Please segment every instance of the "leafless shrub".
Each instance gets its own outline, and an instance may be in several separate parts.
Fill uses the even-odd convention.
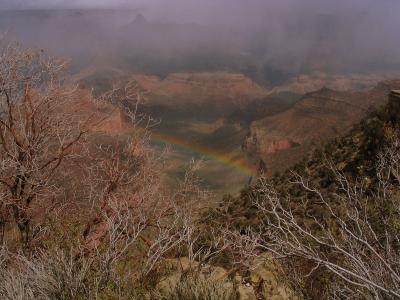
[[[98,145],[93,149],[87,149],[88,165],[86,179],[89,201],[92,205],[92,219],[89,223],[84,233],[84,244],[87,255],[95,257],[98,264],[96,268],[104,275],[97,285],[104,286],[110,279],[114,280],[123,281],[127,278],[132,282],[142,285],[148,285],[149,278],[155,281],[155,274],[162,265],[165,258],[178,255],[189,255],[191,260],[200,259],[200,255],[204,257],[211,257],[213,252],[202,249],[194,249],[199,233],[197,212],[199,205],[205,201],[208,195],[199,187],[199,183],[195,175],[201,164],[197,162],[191,163],[180,185],[172,192],[166,191],[160,175],[160,167],[163,161],[163,156],[157,155],[148,144],[150,136],[147,130],[153,123],[152,119],[145,120],[143,116],[137,118],[137,107],[135,111],[123,110],[132,122],[133,134],[124,144],[115,147],[102,145]],[[128,93],[132,95],[138,95],[134,92],[135,86],[131,86],[128,91],[115,89],[105,99]],[[125,271],[124,278],[119,275],[122,260],[131,267]],[[134,257],[133,261],[126,258]],[[117,96],[114,102],[119,101]],[[131,103],[135,102],[132,97]]]
[[[102,257],[102,272],[107,275],[125,254],[130,253],[135,256],[135,273],[131,274],[131,278],[135,278],[138,282],[143,280],[169,255],[177,255],[181,252],[188,255],[191,260],[199,259],[201,253],[209,257],[213,253],[198,249],[194,250],[194,245],[199,234],[196,212],[199,204],[205,200],[205,195],[193,182],[193,173],[199,165],[193,164],[189,169],[182,184],[176,193],[170,194],[163,190],[162,185],[157,176],[148,174],[149,170],[145,170],[146,175],[139,173],[125,173],[128,168],[123,167],[126,161],[112,164],[115,176],[106,175],[106,178],[119,178],[112,183],[112,192],[109,184],[102,184],[105,189],[101,195],[102,203],[94,220],[85,232],[86,248],[98,257]],[[112,165],[106,164],[102,166],[110,167]]]
[[[223,280],[217,280],[214,278],[203,276],[197,276],[195,277],[190,276],[183,278],[172,291],[161,293],[158,295],[157,299],[164,300],[186,300],[190,299],[197,300],[234,300],[238,299],[236,292],[231,283]]]
[[[302,279],[318,271],[327,271],[335,277],[328,285],[330,298],[339,299],[348,298],[395,299],[400,298],[400,260],[398,223],[400,219],[398,190],[399,150],[399,142],[395,138],[389,146],[380,153],[377,159],[377,169],[378,188],[372,190],[366,187],[371,184],[369,178],[362,178],[354,181],[348,178],[331,163],[327,161],[327,167],[335,176],[338,189],[334,192],[328,192],[317,189],[304,177],[297,175],[294,184],[299,186],[316,199],[323,210],[323,215],[311,211],[306,215],[299,216],[289,198],[282,197],[273,186],[266,181],[261,184],[256,192],[257,197],[253,199],[262,223],[258,229],[251,228],[244,232],[225,231],[225,236],[232,251],[236,252],[237,262],[253,266],[255,261],[259,261],[265,257],[264,253],[270,253],[278,266],[297,259],[303,260],[310,266],[307,272],[295,277],[297,286],[303,286]],[[297,203],[298,207],[310,200],[304,199],[304,203]]]
[[[13,260],[9,267],[2,273],[2,280],[0,286],[0,293],[4,299],[19,299],[23,300],[34,299],[78,299],[83,296],[90,294],[89,285],[86,285],[90,268],[90,260],[77,260],[71,253],[67,254],[62,251],[56,251],[54,252],[42,252],[30,259],[23,255],[19,255],[9,254]]]

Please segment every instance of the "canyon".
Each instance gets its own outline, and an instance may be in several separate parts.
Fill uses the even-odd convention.
[[[119,82],[134,82],[144,96],[142,111],[157,120],[157,125],[151,128],[154,135],[167,138],[179,139],[185,146],[173,144],[167,141],[160,143],[172,148],[168,177],[175,177],[191,158],[205,159],[206,165],[201,175],[206,187],[221,193],[237,191],[250,180],[238,170],[222,164],[206,153],[200,153],[193,149],[205,147],[210,151],[231,158],[231,163],[241,163],[252,165],[254,172],[261,170],[268,175],[285,170],[300,161],[308,151],[346,132],[370,111],[384,104],[385,96],[390,90],[400,88],[400,81],[386,79],[379,75],[364,76],[358,75],[337,77],[324,75],[304,76],[300,80],[302,88],[298,85],[294,86],[292,81],[272,89],[259,85],[243,74],[224,72],[190,73],[175,73],[163,78],[153,75],[116,71],[108,78],[99,78],[99,71],[87,71],[76,77],[84,89],[111,86]],[[129,127],[121,114],[113,113],[112,118],[104,126],[105,130],[114,131],[123,128]],[[236,182],[227,189],[226,177]]]

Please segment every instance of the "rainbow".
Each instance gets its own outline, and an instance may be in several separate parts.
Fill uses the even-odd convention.
[[[227,155],[221,151],[213,148],[202,145],[197,144],[183,139],[179,137],[162,133],[153,132],[151,135],[151,141],[156,144],[162,144],[171,145],[181,150],[188,152],[194,153],[198,155],[218,162],[235,169],[247,176],[253,177],[257,175],[256,168],[245,161],[240,159],[235,158],[233,155]]]

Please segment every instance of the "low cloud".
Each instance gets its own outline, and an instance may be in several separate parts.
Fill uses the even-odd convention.
[[[24,16],[18,19],[13,16],[0,20],[0,27],[15,29],[23,37],[30,39],[44,47],[58,48],[68,54],[98,52],[99,46],[107,47],[111,46],[120,47],[119,38],[123,38],[122,31],[127,35],[131,42],[127,47],[129,53],[132,49],[170,60],[175,58],[169,54],[178,53],[174,56],[197,57],[202,48],[209,56],[217,48],[221,57],[239,52],[239,57],[251,57],[240,66],[251,69],[253,64],[260,68],[265,65],[290,73],[299,73],[309,69],[351,71],[363,69],[395,67],[400,65],[400,41],[399,37],[400,19],[397,14],[400,9],[400,1],[396,0],[224,0],[19,0],[0,0],[0,9],[46,9],[69,8],[83,9],[94,8],[125,8],[114,14],[82,16],[78,19],[58,18],[57,20],[46,18],[35,21]],[[150,27],[134,37],[124,26],[130,23],[138,12],[142,13],[149,22],[155,24],[188,24],[180,27]],[[199,29],[194,24],[208,27]],[[166,29],[171,37],[161,32]],[[158,60],[159,65],[166,62]],[[106,49],[111,52],[116,49]]]

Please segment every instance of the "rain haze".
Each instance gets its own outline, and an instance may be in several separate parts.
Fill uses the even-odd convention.
[[[330,1],[320,0],[251,0],[247,1],[237,0],[158,0],[118,1],[96,0],[52,1],[0,0],[0,30],[9,32],[27,44],[43,48],[53,53],[72,58],[81,65],[88,65],[99,57],[128,68],[144,70],[163,75],[178,71],[218,69],[241,71],[260,81],[279,81],[287,77],[312,71],[335,72],[359,72],[395,68],[400,63],[399,36],[400,21],[396,13],[400,7],[399,1],[347,0]]]

